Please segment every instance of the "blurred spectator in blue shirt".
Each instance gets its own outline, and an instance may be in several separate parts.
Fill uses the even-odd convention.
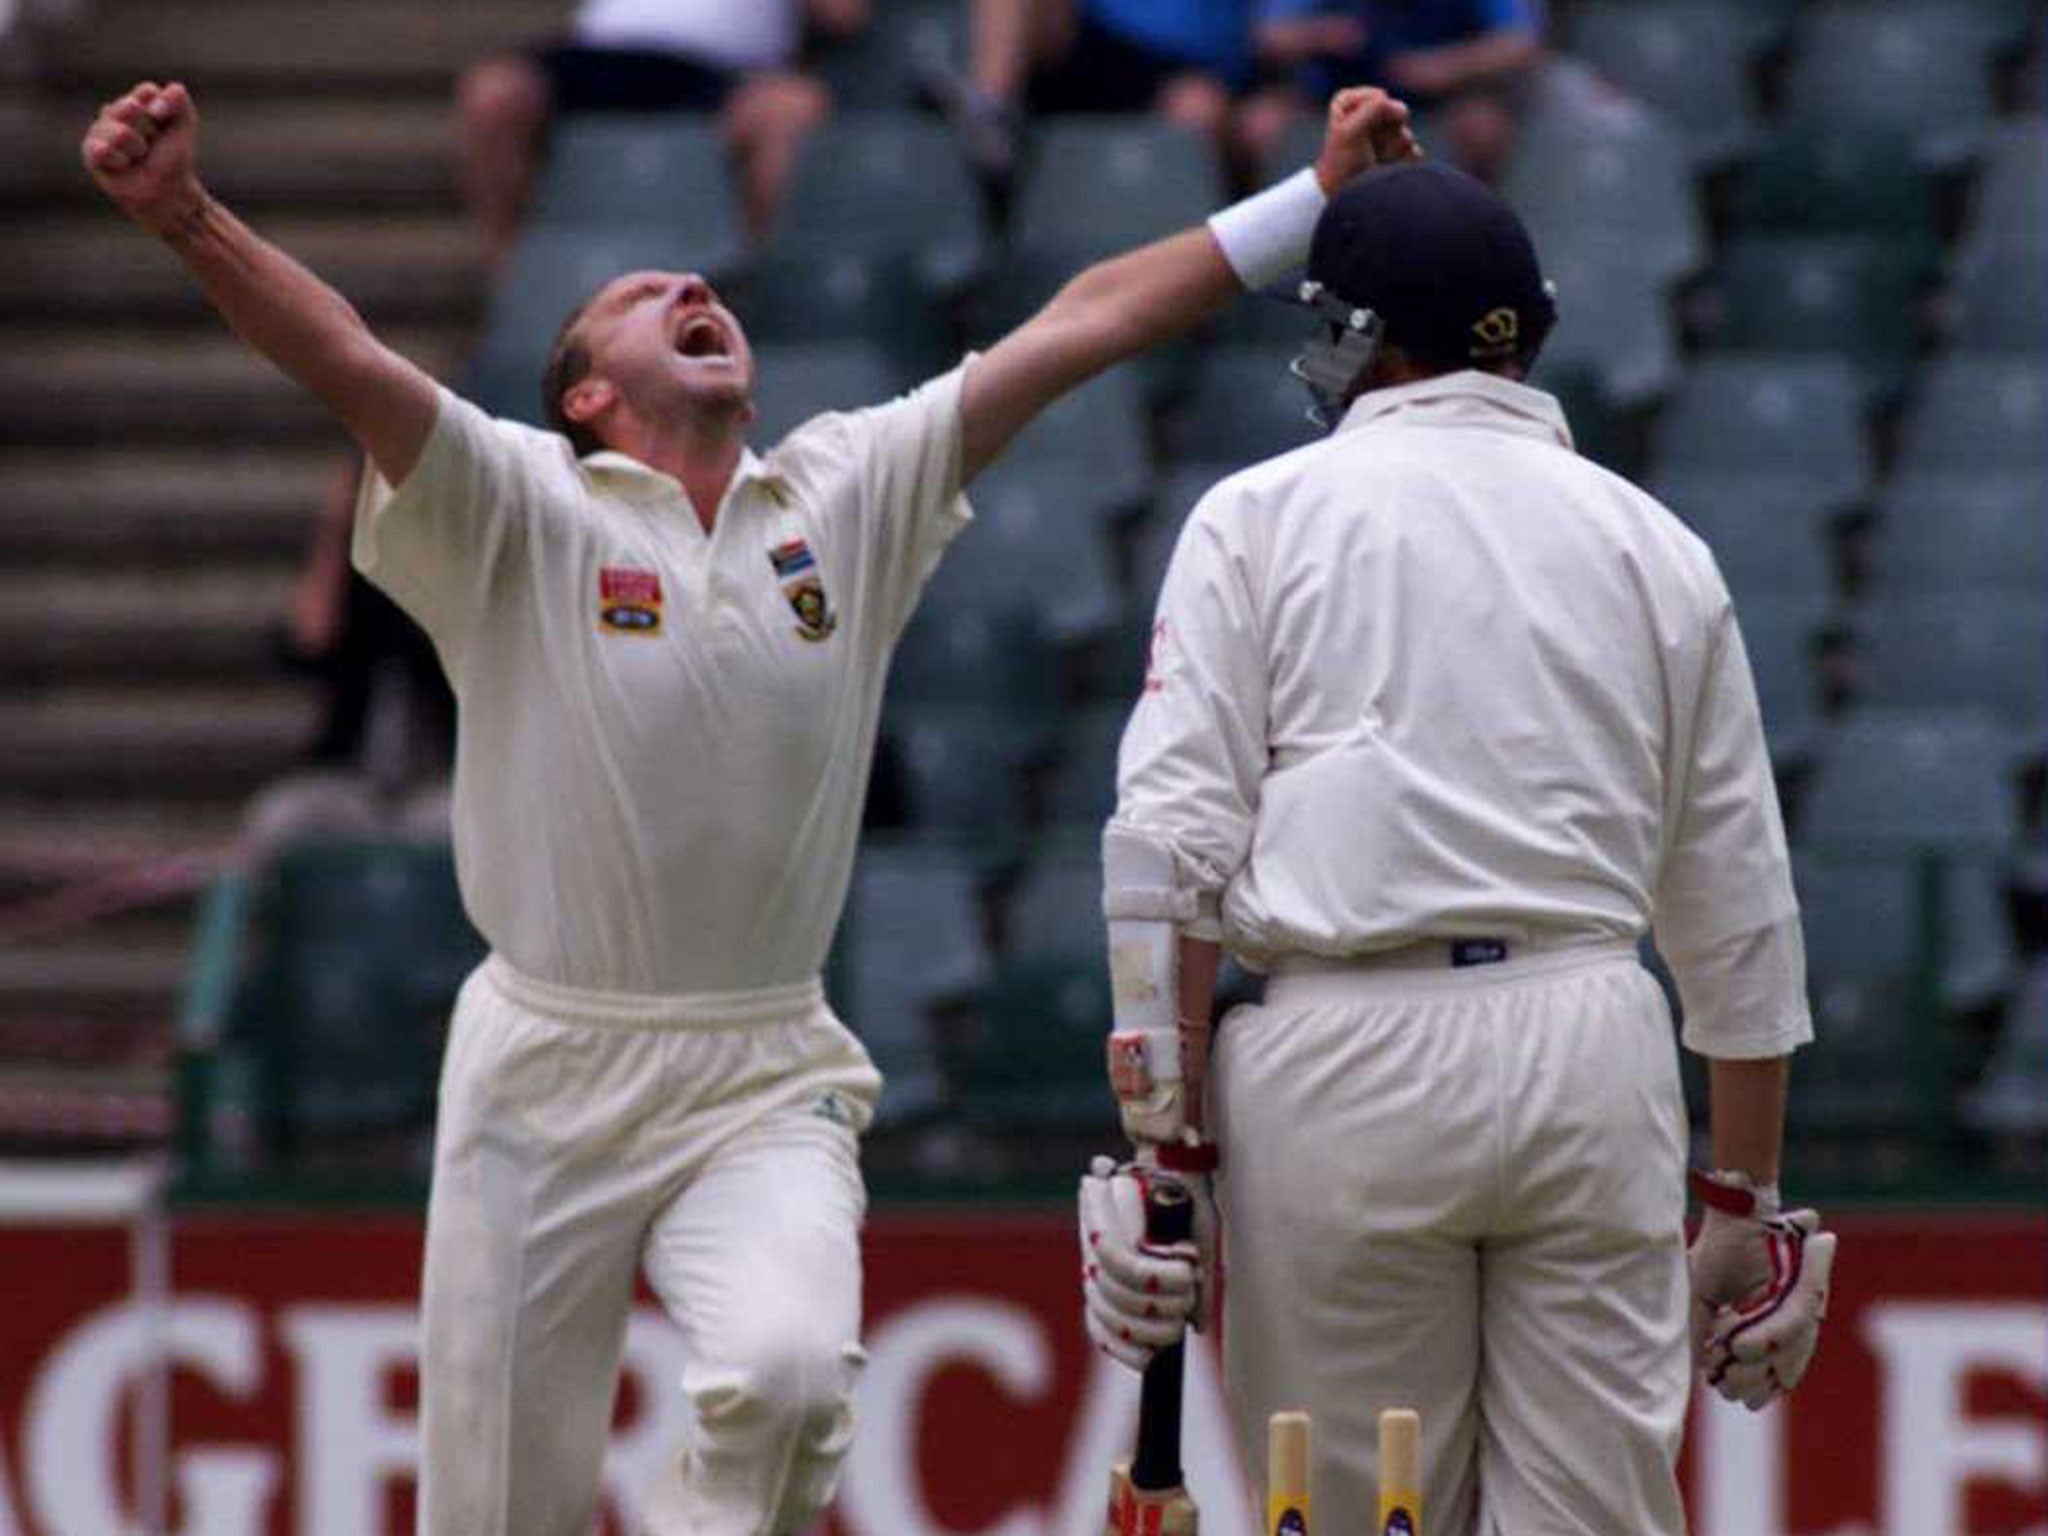
[[[1382,85],[1426,117],[1438,150],[1468,172],[1492,180],[1505,160],[1529,76],[1543,54],[1543,0],[1261,0],[1253,34],[1260,64],[1285,82],[1278,91],[1265,93],[1242,127],[1254,154],[1264,156],[1294,115],[1317,108],[1340,86],[1361,82]]]

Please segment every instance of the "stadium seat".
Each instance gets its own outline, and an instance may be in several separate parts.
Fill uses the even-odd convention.
[[[1983,1134],[2040,1138],[2048,1129],[2048,959],[2036,959],[2009,1003],[1999,1037],[1981,1082],[1962,1101],[1961,1112],[1964,1123]]]
[[[1730,243],[1707,284],[1707,342],[1716,350],[1843,356],[1856,365],[1872,402],[1894,397],[1902,390],[1913,366],[1918,340],[1914,301],[1926,274],[1919,253],[1874,238],[1833,236],[1812,238],[1746,237]]]
[[[1992,40],[1986,28],[1968,7],[1920,0],[1834,0],[1802,14],[1785,94],[1792,117],[1822,131],[1860,132],[1867,126],[1909,125],[1922,163],[1952,169],[1976,155],[1994,111],[1988,57]]]
[[[1131,713],[1132,699],[1126,698],[1071,711],[1060,730],[1058,748],[1047,800],[1047,819],[1057,828],[1071,828],[1088,835],[1098,832],[1114,812],[1116,803],[1118,750]]]
[[[1898,470],[1904,476],[1946,471],[2040,473],[2048,464],[2048,364],[2038,356],[2002,357],[1952,353],[1939,359],[1924,371],[1903,425]]]
[[[1041,631],[1034,611],[993,609],[985,604],[942,600],[919,603],[899,643],[889,677],[887,696],[892,702],[913,706],[984,704],[1014,713],[1022,721],[1047,721],[1056,706],[1058,673],[1055,649]]]
[[[904,778],[909,825],[916,831],[957,835],[980,864],[995,868],[1012,857],[1023,826],[1023,771],[1037,751],[1029,724],[1010,711],[984,704],[951,705],[893,704],[885,710],[884,729]]]
[[[1143,608],[1149,621],[1165,572],[1186,517],[1209,490],[1243,466],[1233,460],[1184,460],[1174,465],[1163,479],[1154,506],[1132,542],[1131,589],[1137,604]]]
[[[1192,396],[1178,416],[1174,435],[1185,448],[1241,466],[1269,458],[1320,439],[1324,433],[1307,417],[1311,399],[1304,385],[1288,371],[1300,347],[1219,346],[1207,352]]]
[[[937,66],[957,65],[962,55],[965,9],[952,0],[886,0],[870,7],[867,22],[856,36],[828,44],[819,59],[815,70],[830,89],[838,109],[897,111],[913,108],[920,98],[921,70]]]
[[[1657,478],[1676,472],[1781,472],[1802,474],[1831,507],[1859,502],[1871,484],[1873,465],[1860,407],[1861,394],[1854,368],[1844,359],[1748,354],[1710,357],[1694,364],[1654,426],[1653,462]]]
[[[1626,410],[1644,407],[1666,394],[1674,385],[1679,368],[1677,326],[1665,280],[1644,270],[1632,259],[1568,244],[1543,256],[1544,275],[1556,285],[1559,318],[1539,357],[1533,380],[1539,385],[1563,371],[1592,377],[1613,407]]]
[[[481,341],[464,375],[463,393],[493,414],[537,424],[543,420],[540,396],[541,376],[555,336],[572,311],[612,279],[637,270],[706,271],[704,252],[688,231],[649,221],[640,224],[596,227],[537,225],[524,229],[492,291]]]
[[[1925,848],[1976,852],[2009,844],[2018,831],[2017,804],[2004,770],[2008,755],[2008,735],[1989,711],[1968,708],[1887,710],[1864,707],[1831,729],[1823,742],[1801,808],[1801,836],[1807,840],[1903,853]]]
[[[2008,755],[2022,758],[2048,750],[2048,604],[2039,588],[2025,597],[1998,599],[1980,592],[1896,599],[1873,607],[1860,622],[1858,697],[1871,705],[1925,708],[1965,705],[1985,709],[2007,733]]]
[[[1568,249],[1579,249],[1634,263],[1646,277],[1675,282],[1697,271],[1707,256],[1706,229],[1694,196],[1690,163],[1679,139],[1647,112],[1609,113],[1596,116],[1553,110],[1533,113],[1524,121],[1501,190],[1527,224],[1540,256],[1554,262]]]
[[[979,995],[990,982],[992,971],[981,919],[978,870],[972,857],[950,843],[919,840],[862,843],[838,940],[839,968],[846,990],[843,1012],[847,1023],[863,1041],[886,1078],[879,1120],[888,1125],[914,1119],[940,1107],[945,1095],[936,1011]]]
[[[1569,52],[1591,64],[1603,77],[1664,115],[1680,130],[1694,165],[1713,168],[1741,157],[1756,139],[1755,93],[1749,72],[1759,40],[1749,29],[1733,24],[1736,8],[1710,0],[1650,5],[1607,2],[1581,5],[1570,16],[1565,42]]]
[[[2015,247],[2038,254],[2048,243],[2048,115],[2033,112],[2000,123],[1989,140],[1972,199],[1964,245],[1972,252],[1988,246]]]
[[[768,452],[788,434],[817,415],[830,411],[849,411],[882,404],[919,381],[905,375],[878,347],[862,341],[772,347],[766,344],[756,347],[755,419],[748,436],[759,452]]]
[[[1119,600],[1105,536],[1088,509],[1040,501],[1023,486],[979,483],[969,489],[977,520],[954,540],[925,591],[923,603],[996,615],[1026,615],[1053,644],[1071,644],[1104,634],[1119,614]]]
[[[1117,514],[1140,505],[1151,492],[1153,479],[1143,386],[1132,365],[1124,365],[1099,375],[1050,403],[1005,449],[995,468],[1057,464],[1086,469],[1095,488],[1090,504]],[[977,505],[986,497],[985,485],[1003,482],[985,477],[969,490]]]
[[[267,1142],[287,1156],[322,1138],[423,1128],[430,1118],[440,1045],[456,993],[485,950],[460,906],[451,851],[443,844],[377,843],[307,843],[287,850],[263,873],[265,945],[237,1010],[236,1032],[250,1041],[258,1064],[260,1102],[268,1108]]]
[[[1737,616],[1757,690],[1768,749],[1773,763],[1781,767],[1805,762],[1815,750],[1821,717],[1815,653],[1828,626],[1832,605],[1821,601],[1753,596],[1739,606]]]
[[[1801,478],[1735,474],[1671,476],[1656,483],[1653,492],[1709,545],[1741,615],[1752,601],[1785,601],[1826,605],[1835,599],[1832,528]]]
[[[959,357],[948,316],[948,296],[932,288],[918,259],[904,252],[874,253],[830,250],[801,256],[772,256],[755,265],[732,305],[757,347],[865,341],[880,347],[909,376],[928,377],[948,369]]]
[[[2048,229],[2043,229],[2040,244],[1989,244],[1977,247],[1956,264],[1954,276],[1943,298],[1948,342],[1956,350],[1977,353],[2019,354],[2038,358],[2048,354]]]
[[[927,281],[947,289],[966,282],[977,270],[985,254],[981,201],[957,140],[943,122],[909,113],[844,113],[805,139],[777,209],[768,252],[803,261],[828,251],[910,254],[920,260]]]
[[[1902,130],[1871,127],[1841,132],[1796,123],[1776,133],[1738,180],[1732,200],[1732,222],[1738,232],[1796,235],[1861,234],[1887,241],[1896,252],[1922,255],[1931,260],[1940,245],[1929,179],[1915,161],[1912,141]]]
[[[728,152],[716,122],[708,116],[677,113],[605,114],[566,117],[550,133],[545,164],[530,203],[529,223],[542,228],[615,229],[655,226],[672,235],[677,246],[693,254],[675,268],[699,271],[716,278],[736,270],[745,256],[745,233],[728,166]]]
[[[1903,1130],[1925,1117],[1927,1093],[1946,1094],[1940,1019],[1924,1017],[1923,1000],[1946,1013],[1982,1006],[2002,989],[2012,963],[1994,867],[1983,859],[1950,861],[1939,874],[1942,899],[1939,923],[1930,924],[1921,907],[1926,877],[1913,857],[1829,854],[1801,849],[1794,858],[1816,1039],[1796,1060],[1797,1089],[1792,1096],[1792,1125],[1806,1135]],[[1927,954],[1928,938],[1936,938],[1938,952]],[[1931,964],[1931,985],[1921,978]]]
[[[1597,374],[1585,366],[1560,366],[1545,357],[1540,357],[1529,382],[1555,397],[1568,423],[1576,451],[1589,460],[1632,479],[1640,479],[1643,471],[1643,412],[1629,409],[1609,398]]]
[[[1897,478],[1880,500],[1879,532],[1873,547],[1874,587],[1887,597],[1943,596],[1968,603],[1983,593],[2035,599],[2048,590],[2048,515],[2044,515],[2042,486],[2039,475],[1954,472]]]
[[[1056,254],[1072,268],[1202,222],[1222,201],[1214,152],[1200,137],[1148,116],[1072,116],[1045,118],[1038,127],[1011,224],[1012,239],[1029,250]]]

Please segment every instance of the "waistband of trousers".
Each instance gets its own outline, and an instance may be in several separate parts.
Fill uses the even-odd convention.
[[[696,993],[656,994],[627,993],[575,988],[540,980],[522,973],[496,953],[486,958],[478,974],[507,1002],[552,1020],[580,1025],[624,1029],[669,1030],[714,1029],[777,1022],[803,1016],[825,1003],[821,980],[815,976],[799,983],[753,989]]]
[[[1450,992],[1489,987],[1543,975],[1638,959],[1635,941],[1579,938],[1508,942],[1505,959],[1454,966],[1452,956],[1454,945],[1493,941],[1434,939],[1342,958],[1302,955],[1282,957],[1273,964],[1264,995],[1267,1003],[1306,1004],[1344,1000],[1381,993]]]

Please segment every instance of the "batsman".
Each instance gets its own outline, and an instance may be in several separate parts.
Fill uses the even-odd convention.
[[[1578,455],[1556,400],[1524,381],[1557,315],[1526,230],[1504,202],[1455,170],[1408,164],[1371,171],[1334,196],[1315,228],[1307,269],[1301,375],[1330,436],[1224,479],[1190,513],[1161,588],[1148,677],[1121,744],[1117,808],[1102,841],[1115,1011],[1109,1074],[1135,1154],[1097,1162],[1080,1185],[1087,1326],[1100,1347],[1131,1366],[1223,1311],[1225,1380],[1244,1466],[1257,1467],[1270,1414],[1307,1408],[1315,1426],[1311,1503],[1325,1529],[1364,1530],[1376,1503],[1375,1420],[1391,1406],[1421,1411],[1423,1528],[1435,1536],[1674,1536],[1685,1525],[1675,1470],[1695,1360],[1713,1389],[1756,1410],[1797,1385],[1816,1347],[1836,1245],[1812,1210],[1782,1210],[1778,1178],[1790,1052],[1811,1038],[1801,932],[1751,672],[1728,593],[1708,548],[1644,492]],[[1705,1215],[1687,1250],[1688,1131],[1669,1005],[1637,949],[1652,927],[1682,994],[1684,1046],[1708,1058],[1711,1162],[1689,1176]],[[1170,1175],[1197,1192],[1194,1242],[1148,1245],[1138,1221],[1146,1183]],[[1222,948],[1268,976],[1264,999],[1208,1026]]]

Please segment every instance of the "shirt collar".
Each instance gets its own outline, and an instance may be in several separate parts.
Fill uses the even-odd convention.
[[[627,495],[681,497],[684,493],[680,483],[673,477],[621,452],[604,449],[581,457],[580,463],[586,471],[605,480],[614,491]],[[781,472],[761,459],[750,446],[744,446],[727,497],[752,481],[780,483],[784,478]]]
[[[1467,369],[1402,385],[1368,391],[1351,402],[1336,431],[1355,431],[1396,416],[1435,425],[1478,426],[1556,442],[1567,448],[1574,447],[1569,427],[1555,398],[1543,391],[1494,374]]]

